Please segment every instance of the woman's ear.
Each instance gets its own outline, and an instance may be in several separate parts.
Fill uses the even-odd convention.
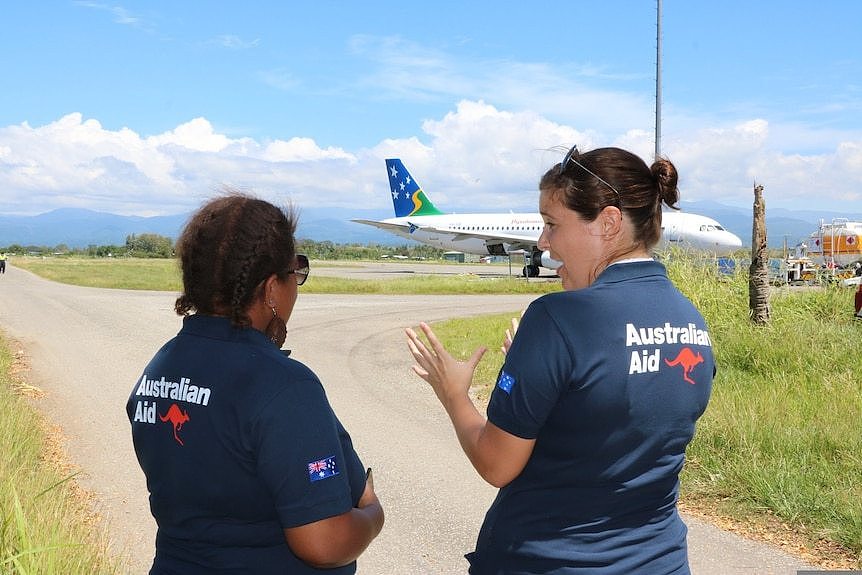
[[[276,300],[274,296],[275,291],[277,291],[277,283],[278,277],[276,274],[272,274],[263,282],[263,301],[267,307],[274,307],[276,304]]]
[[[607,237],[613,237],[621,230],[622,216],[620,209],[614,206],[606,206],[602,211],[599,216],[603,235]]]

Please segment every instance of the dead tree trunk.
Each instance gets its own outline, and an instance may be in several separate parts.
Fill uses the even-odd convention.
[[[768,323],[770,318],[769,299],[768,262],[767,237],[765,219],[765,203],[762,195],[763,185],[755,185],[754,193],[752,241],[752,249],[751,262],[749,270],[749,304],[751,320],[756,324],[761,325]]]

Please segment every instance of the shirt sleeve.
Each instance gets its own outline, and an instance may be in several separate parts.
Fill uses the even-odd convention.
[[[351,487],[351,477],[362,473],[361,462],[353,450],[349,437],[332,410],[321,384],[315,378],[289,382],[281,393],[272,398],[261,413],[254,426],[258,447],[258,473],[272,494],[279,519],[284,528],[299,526],[347,512],[355,505]]]
[[[549,312],[545,298],[541,298],[530,305],[522,318],[492,393],[487,411],[489,421],[504,431],[525,439],[535,439],[563,392],[568,388],[574,368],[574,362],[569,345]]]

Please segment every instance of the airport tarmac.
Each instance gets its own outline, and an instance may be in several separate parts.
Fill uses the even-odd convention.
[[[485,278],[497,278],[511,276],[522,277],[523,260],[514,257],[510,266],[506,263],[485,264],[481,263],[434,263],[398,260],[381,260],[369,262],[329,261],[311,261],[314,274],[331,277],[342,277],[367,280],[408,277],[420,275],[455,276],[473,276]],[[541,268],[539,278],[531,278],[531,282],[537,279],[546,280],[558,277],[552,270]]]
[[[496,492],[473,472],[430,388],[410,371],[411,362],[402,329],[422,321],[435,321],[454,316],[502,312],[519,313],[535,295],[458,296],[401,295],[397,296],[318,295],[301,293],[290,322],[286,347],[318,374],[339,417],[350,432],[361,458],[375,470],[375,484],[387,514],[385,530],[359,560],[359,575],[445,575],[466,573],[464,554],[472,549],[482,518]],[[145,573],[152,558],[155,526],[148,509],[145,481],[134,456],[125,411],[126,400],[144,365],[156,350],[179,329],[181,321],[173,312],[175,293],[83,288],[50,282],[10,265],[0,281],[0,328],[19,344],[30,360],[30,382],[46,392],[37,403],[48,419],[63,428],[66,452],[82,472],[77,479],[95,495],[94,504],[112,539],[112,551],[127,558],[126,573]],[[814,568],[774,547],[745,539],[689,517],[691,570],[696,575],[794,575],[798,570]],[[316,265],[312,273],[388,275],[418,273],[397,262],[377,268]],[[444,265],[437,273],[460,273],[463,264]],[[429,264],[405,264],[420,269]]]

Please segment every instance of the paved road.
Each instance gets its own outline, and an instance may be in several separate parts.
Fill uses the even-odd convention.
[[[385,530],[359,561],[359,575],[447,575],[467,572],[463,554],[471,549],[482,518],[495,492],[472,471],[430,389],[409,371],[410,361],[402,333],[403,326],[459,315],[521,310],[531,296],[366,296],[301,294],[289,326],[287,346],[320,376],[337,413],[351,433],[362,458],[375,469],[375,484],[388,513]],[[47,392],[39,407],[64,430],[71,459],[82,468],[81,484],[96,495],[96,505],[110,532],[115,553],[127,558],[127,573],[145,573],[152,556],[155,527],[148,510],[145,483],[133,453],[124,405],[134,382],[154,351],[178,330],[181,321],[172,311],[175,293],[80,288],[48,282],[11,265],[0,279],[0,329],[22,343],[32,363],[32,382]],[[795,574],[797,569],[811,568],[777,550],[745,540],[689,518],[691,559],[694,575]]]

